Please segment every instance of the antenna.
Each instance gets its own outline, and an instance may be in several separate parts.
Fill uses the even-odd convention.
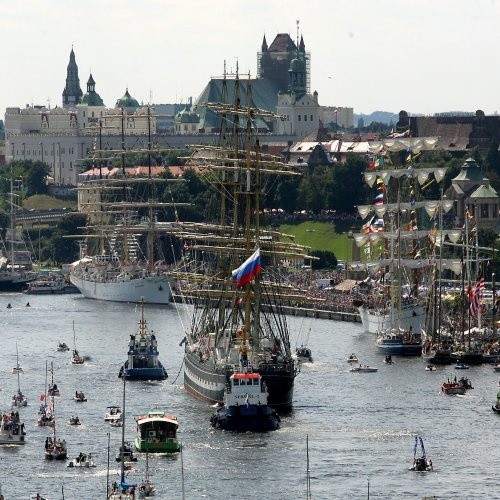
[[[296,22],[296,44],[298,50],[299,44],[299,28],[300,20],[297,19]]]

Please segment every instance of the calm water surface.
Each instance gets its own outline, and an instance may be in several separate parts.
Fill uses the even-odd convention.
[[[182,499],[182,469],[186,499],[273,499],[306,498],[306,434],[308,438],[313,499],[364,499],[370,485],[370,498],[392,499],[431,496],[450,499],[499,499],[500,448],[499,443],[500,417],[491,411],[499,377],[488,364],[460,373],[447,366],[428,373],[422,360],[397,358],[395,365],[385,365],[370,335],[362,333],[361,325],[313,319],[290,318],[293,346],[308,340],[315,362],[304,366],[296,380],[293,412],[283,417],[281,430],[263,435],[228,433],[211,429],[209,421],[212,409],[185,393],[182,382],[183,349],[178,345],[189,322],[189,312],[181,306],[146,306],[147,322],[157,335],[161,359],[170,376],[163,382],[128,382],[126,437],[132,441],[136,430],[133,417],[158,404],[177,416],[180,424],[179,436],[184,445],[182,468],[180,456],[149,456],[150,471],[159,499]],[[104,421],[105,406],[122,403],[122,385],[116,374],[126,358],[129,335],[135,333],[140,310],[133,304],[104,303],[75,296],[29,296],[30,308],[25,307],[28,297],[21,294],[1,294],[0,299],[1,330],[0,409],[6,411],[17,386],[17,377],[10,372],[15,363],[15,342],[19,346],[20,363],[25,372],[21,377],[21,388],[28,397],[29,406],[19,410],[27,430],[27,445],[20,447],[0,447],[0,483],[6,499],[28,499],[38,492],[50,499],[72,499],[106,499],[108,433],[110,433],[111,480],[117,479],[118,467],[114,459],[121,439],[121,429],[109,427]],[[54,362],[56,382],[61,390],[61,397],[56,399],[57,434],[67,440],[69,459],[83,452],[92,452],[98,467],[92,470],[68,469],[65,464],[44,461],[44,441],[52,430],[36,426],[39,397],[44,391],[45,361]],[[407,470],[412,461],[414,435],[421,435],[436,471],[418,475]],[[441,396],[440,386],[444,378],[466,374],[476,387],[465,396]],[[58,341],[73,345],[73,320],[79,352],[90,359],[82,366],[71,366],[69,353],[56,352]],[[379,367],[377,374],[351,374],[346,359],[354,351],[363,363]],[[142,456],[127,479],[139,482],[144,474],[145,460]],[[88,403],[76,403],[71,399],[76,389],[85,392]],[[78,414],[83,425],[73,428],[66,423],[72,414]]]

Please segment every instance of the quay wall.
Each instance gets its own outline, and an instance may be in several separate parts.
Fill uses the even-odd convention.
[[[302,316],[311,318],[326,319],[330,320],[352,322],[357,323],[361,323],[360,314],[320,309],[289,306],[283,306],[283,309],[286,314],[293,316]],[[177,294],[173,294],[172,301],[176,303],[180,303],[184,300],[190,303],[191,301],[189,297],[183,297]]]

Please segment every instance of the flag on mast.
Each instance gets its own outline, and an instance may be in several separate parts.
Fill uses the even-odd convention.
[[[260,248],[257,248],[253,254],[242,264],[236,269],[232,271],[232,277],[236,282],[237,287],[241,287],[248,283],[250,283],[253,278],[259,274],[261,270],[260,263]]]

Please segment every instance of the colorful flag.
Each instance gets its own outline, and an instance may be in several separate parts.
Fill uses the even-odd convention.
[[[373,205],[378,205],[383,204],[383,193],[380,193],[375,197]]]
[[[373,229],[372,224],[376,217],[376,215],[374,215],[369,221],[362,226],[362,232],[365,233],[369,233],[373,232]]]
[[[479,272],[475,285],[471,291],[471,295],[472,295],[470,303],[470,313],[473,317],[477,317],[479,309],[480,301],[484,287],[484,276],[481,268]]]
[[[261,270],[260,263],[260,250],[258,247],[253,254],[241,265],[236,269],[232,271],[232,278],[236,281],[237,287],[241,287],[248,283],[250,283],[253,278],[259,274]]]

